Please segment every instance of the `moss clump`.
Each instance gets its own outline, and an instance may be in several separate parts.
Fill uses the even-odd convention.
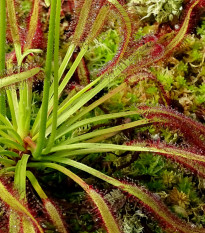
[[[130,0],[129,4],[130,8],[134,9],[136,12],[144,18],[147,18],[154,17],[155,20],[160,23],[165,22],[172,21],[174,17],[178,17],[180,14],[181,13],[183,0],[160,0],[162,1],[156,0]]]
[[[109,30],[100,34],[98,38],[93,41],[89,46],[89,48],[85,56],[87,62],[87,66],[92,76],[93,76],[108,62],[112,60],[116,53],[119,45],[120,39],[118,34],[116,30],[112,29],[109,29]]]

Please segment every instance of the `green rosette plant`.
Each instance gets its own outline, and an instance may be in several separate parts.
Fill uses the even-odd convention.
[[[70,39],[66,55],[59,66],[59,46],[60,24],[61,0],[46,1],[46,5],[50,5],[50,14],[45,67],[35,66],[27,70],[22,71],[24,61],[28,55],[42,52],[38,47],[38,42],[40,35],[40,0],[34,0],[26,34],[19,29],[15,8],[14,0],[1,0],[0,4],[0,90],[0,163],[4,166],[0,171],[1,176],[0,185],[0,199],[7,205],[8,219],[8,232],[44,232],[45,230],[42,226],[42,220],[37,217],[34,210],[29,208],[26,192],[27,180],[30,182],[42,202],[44,210],[58,232],[69,232],[60,212],[42,189],[37,179],[38,172],[48,168],[60,171],[81,186],[95,206],[107,232],[112,233],[122,232],[122,228],[116,220],[108,203],[100,193],[77,175],[70,171],[67,167],[70,166],[86,172],[110,184],[136,198],[140,204],[153,214],[165,230],[173,232],[205,232],[205,228],[200,228],[181,220],[170,211],[160,199],[141,186],[136,184],[117,180],[78,161],[78,156],[93,153],[124,151],[133,151],[158,153],[165,156],[170,157],[204,177],[205,127],[201,124],[173,111],[167,107],[140,107],[135,110],[102,115],[86,118],[85,115],[128,86],[130,73],[143,73],[154,79],[147,69],[168,56],[178,47],[187,33],[194,10],[204,8],[205,4],[204,0],[193,0],[186,9],[186,15],[179,29],[170,33],[151,35],[146,36],[133,44],[132,37],[132,24],[125,6],[116,0],[89,0],[75,1],[75,30]],[[68,95],[60,102],[63,91],[77,69],[90,44],[99,34],[109,17],[110,10],[118,14],[121,24],[121,41],[116,55],[101,71],[95,79],[72,96]],[[152,124],[165,124],[171,127],[180,129],[188,143],[192,146],[192,150],[185,149],[151,141],[131,141],[123,145],[107,143],[104,141],[126,129]],[[110,120],[129,116],[141,116],[140,120],[136,120],[126,123],[108,127],[79,135],[72,135],[74,131],[80,127],[106,120]],[[43,85],[43,100],[33,123],[32,119],[33,77],[40,73],[44,76]],[[107,87],[122,74],[127,77],[124,82],[93,102],[89,103],[97,94]],[[10,29],[14,50],[5,60],[6,27]],[[79,48],[79,52],[68,71],[64,74],[67,66],[76,48]],[[9,75],[4,71],[17,64],[18,66],[17,72]],[[165,106],[169,106],[169,101],[161,86],[161,91]],[[12,182],[8,182],[8,175],[13,177]]]

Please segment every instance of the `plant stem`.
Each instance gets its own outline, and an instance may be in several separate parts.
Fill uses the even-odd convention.
[[[1,0],[0,3],[0,79],[3,74],[5,67],[5,54],[6,36],[6,0]],[[0,93],[0,113],[3,115],[5,115],[6,110],[5,101],[5,90],[1,90]]]
[[[49,140],[46,150],[47,154],[48,153],[52,147],[55,139],[57,125],[58,101],[58,71],[59,67],[58,63],[59,53],[59,44],[60,26],[60,18],[61,4],[61,0],[58,0],[57,3],[56,10],[55,29],[55,36],[54,55],[54,87],[53,106],[53,112],[52,129],[51,136],[50,136]]]
[[[34,153],[33,154],[34,157],[38,157],[41,153],[44,146],[45,140],[46,123],[47,119],[48,103],[49,97],[50,81],[52,64],[53,52],[53,44],[54,38],[53,38],[55,26],[56,5],[57,1],[57,0],[53,0],[51,6],[51,10],[49,24],[49,31],[48,35],[47,52],[46,58],[45,75],[44,85],[43,96],[42,107],[41,116],[40,127],[39,136],[36,149]]]
[[[82,58],[86,52],[87,50],[87,45],[86,48],[83,47],[81,52],[80,52],[72,65],[70,69],[64,78],[62,82],[58,88],[58,95],[59,97],[68,82],[72,76],[80,62]],[[37,134],[39,127],[40,115],[42,111],[42,105],[38,113],[35,121],[32,128],[31,133],[33,136]],[[52,93],[49,93],[49,100],[48,109],[49,109],[48,116],[51,111],[52,111],[53,105],[53,98]],[[52,90],[54,88],[52,84],[51,89]]]

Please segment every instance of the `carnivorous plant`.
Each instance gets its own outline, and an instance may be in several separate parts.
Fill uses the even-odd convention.
[[[85,117],[88,113],[128,86],[132,74],[140,74],[154,80],[155,78],[148,69],[172,54],[182,42],[188,31],[194,12],[203,10],[205,6],[205,0],[194,0],[189,3],[184,11],[184,18],[179,28],[175,30],[146,36],[134,43],[133,38],[133,23],[123,1],[113,0],[87,0],[71,1],[75,10],[73,14],[73,23],[74,31],[70,37],[67,53],[59,65],[59,47],[61,0],[45,1],[48,6],[50,3],[49,24],[46,52],[45,66],[35,65],[24,67],[29,56],[44,53],[38,42],[42,39],[40,6],[41,0],[32,0],[32,8],[26,29],[22,30],[19,25],[14,0],[0,0],[0,7],[0,107],[0,163],[2,164],[0,184],[0,199],[7,206],[8,220],[8,226],[3,232],[44,232],[41,219],[29,205],[26,195],[28,180],[41,200],[45,211],[58,232],[69,232],[58,209],[50,200],[39,184],[37,174],[45,168],[49,168],[62,172],[81,186],[95,206],[107,232],[112,233],[122,232],[122,228],[115,218],[110,207],[101,194],[77,175],[69,170],[69,166],[83,171],[108,183],[136,198],[139,204],[153,214],[165,230],[172,232],[205,232],[205,229],[186,222],[174,215],[159,198],[140,185],[134,183],[120,181],[78,161],[78,156],[94,153],[125,151],[141,151],[157,153],[175,160],[205,178],[204,168],[205,162],[205,126],[169,108],[169,99],[159,83],[159,87],[165,107],[155,107],[141,106],[132,111],[127,111],[100,115],[92,117]],[[97,37],[110,18],[114,13],[120,26],[119,34],[121,39],[117,53],[111,61],[98,73],[97,77],[72,95],[62,96],[64,89],[71,79],[75,71],[81,66],[82,72],[86,71],[81,63],[90,43]],[[165,144],[161,142],[145,141],[132,141],[122,144],[115,144],[107,143],[106,139],[111,138],[123,130],[152,124],[161,125],[179,129],[190,146],[186,149]],[[72,133],[80,127],[106,120],[125,118],[130,116],[140,116],[140,120],[135,120],[78,135]],[[32,119],[34,77],[38,78],[43,76],[43,98],[36,117]],[[101,97],[94,99],[102,90],[107,90],[108,86],[122,74],[126,77],[121,84],[113,88]],[[6,37],[9,32],[13,46],[13,50],[7,55],[5,49]],[[68,64],[75,51],[79,52],[68,69]],[[14,67],[18,67],[14,72],[10,72]]]

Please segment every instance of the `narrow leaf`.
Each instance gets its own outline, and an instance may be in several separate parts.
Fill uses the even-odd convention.
[[[102,218],[106,228],[109,233],[119,233],[121,232],[116,221],[113,216],[107,204],[100,194],[99,194],[92,188],[88,185],[78,176],[73,173],[69,170],[64,167],[57,164],[51,163],[42,163],[43,166],[49,167],[57,170],[63,173],[68,176],[81,186],[86,192],[97,207]],[[55,213],[54,211],[53,209],[53,213]]]
[[[17,19],[15,9],[15,1],[13,0],[6,0],[7,4],[8,16],[10,27],[12,38],[14,44],[17,60],[19,61],[21,57],[21,48],[20,33],[19,31]]]
[[[30,17],[29,23],[28,30],[27,34],[24,48],[24,52],[32,47],[32,42],[34,38],[36,33],[38,33],[37,30],[38,23],[39,19],[39,6],[40,0],[34,0],[33,3],[32,13]]]
[[[42,189],[37,180],[31,171],[27,171],[27,176],[29,179],[32,185],[42,200],[45,208],[51,220],[56,228],[57,228],[60,233],[67,233],[66,229],[63,222],[62,218],[54,204],[49,200],[47,196]]]
[[[20,73],[5,77],[1,79],[0,80],[0,88],[6,87],[10,85],[15,84],[17,83],[25,80],[32,77],[41,71],[41,68],[40,67],[36,67],[36,68],[31,69],[27,71],[22,72]]]
[[[127,182],[124,182],[124,183],[106,175],[96,170],[81,163],[68,159],[57,159],[54,161],[57,161],[65,164],[70,165],[84,171],[97,177],[107,182],[132,195],[137,198],[140,202],[140,204],[144,206],[148,211],[153,213],[158,220],[162,223],[164,228],[173,232],[178,231],[182,233],[204,233],[205,229],[203,228],[199,228],[192,224],[184,222],[173,214],[163,203],[157,196],[150,193],[149,191],[142,187],[135,184],[131,184]],[[49,163],[46,163],[46,167],[47,165]]]
[[[4,184],[0,181],[0,199],[3,199],[1,200],[10,206],[10,208],[11,208],[17,212],[20,213],[27,215],[34,223],[37,228],[38,228],[39,232],[43,233],[43,231],[39,224],[38,223],[26,207],[19,202],[7,189]]]

